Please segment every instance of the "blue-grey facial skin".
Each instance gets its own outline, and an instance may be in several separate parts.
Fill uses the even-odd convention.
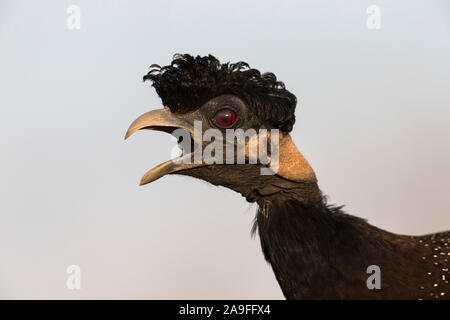
[[[403,234],[423,234],[445,229],[450,225],[450,149],[450,60],[450,5],[448,1],[377,1],[381,14],[381,29],[367,29],[368,9],[372,2],[300,1],[217,2],[203,1],[113,1],[109,3],[83,0],[74,2],[80,9],[81,29],[68,30],[67,23],[69,2],[2,0],[0,4],[0,148],[0,190],[2,197],[0,204],[0,299],[182,298],[283,299],[282,294],[269,265],[265,263],[258,239],[250,238],[250,230],[256,208],[235,192],[183,176],[167,176],[147,186],[138,187],[139,179],[151,166],[167,160],[176,144],[166,133],[137,132],[128,142],[123,141],[124,129],[140,114],[163,106],[150,84],[140,81],[152,63],[167,64],[174,53],[213,54],[225,62],[245,61],[262,71],[274,72],[298,98],[297,121],[290,135],[316,172],[321,190],[330,196],[330,203],[345,204],[349,213],[368,219],[370,223],[386,230]],[[74,264],[81,268],[81,290],[68,290],[66,269]]]

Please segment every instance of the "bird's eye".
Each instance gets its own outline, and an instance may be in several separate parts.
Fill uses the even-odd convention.
[[[229,127],[235,123],[236,119],[236,113],[233,111],[229,109],[223,109],[219,111],[218,111],[215,116],[215,120],[218,125],[222,127]]]

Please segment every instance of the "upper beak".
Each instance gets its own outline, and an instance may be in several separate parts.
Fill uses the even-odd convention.
[[[171,113],[169,109],[165,107],[164,109],[160,109],[148,112],[140,116],[131,124],[126,133],[125,140],[138,130],[144,129],[148,129],[168,132],[170,133],[176,129],[183,129],[188,131],[193,138],[193,125],[191,124],[185,119]],[[193,152],[165,162],[148,171],[142,178],[139,185],[147,184],[156,180],[165,175],[179,171],[206,165],[202,163],[193,163],[192,159],[193,157]]]
[[[126,133],[125,138],[126,139],[134,133],[139,130],[144,129],[150,129],[162,131],[165,131],[165,129],[174,128],[181,128],[186,130],[193,134],[192,130],[192,126],[183,119],[171,113],[169,109],[165,107],[166,108],[151,111],[143,114],[140,116],[131,124]]]

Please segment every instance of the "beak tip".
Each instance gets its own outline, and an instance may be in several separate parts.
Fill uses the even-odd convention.
[[[149,183],[146,178],[145,176],[143,177],[142,178],[139,183],[139,186],[142,186]]]
[[[133,131],[129,129],[128,129],[124,137],[124,140],[127,140],[133,133]]]

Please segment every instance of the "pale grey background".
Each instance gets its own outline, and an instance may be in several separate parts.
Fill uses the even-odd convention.
[[[151,63],[168,64],[173,53],[214,54],[224,62],[244,60],[262,71],[272,71],[298,96],[297,123],[292,134],[297,144],[316,170],[321,187],[333,203],[346,204],[348,212],[368,219],[372,224],[396,233],[421,234],[450,228],[450,1],[444,1],[166,1],[10,1],[0,0],[0,193],[0,298],[275,298],[283,297],[269,266],[264,261],[257,238],[251,240],[250,231],[255,209],[237,194],[187,177],[171,176],[144,187],[137,187],[140,176],[153,166],[168,159],[174,144],[165,133],[141,132],[124,143],[123,136],[130,122],[142,113],[162,105],[149,83],[142,84],[141,78]],[[66,290],[66,267],[72,263],[82,267],[82,291]],[[66,28],[66,9],[70,3],[81,7],[82,30],[71,31]],[[366,9],[371,3],[381,7],[381,30],[368,30]]]

